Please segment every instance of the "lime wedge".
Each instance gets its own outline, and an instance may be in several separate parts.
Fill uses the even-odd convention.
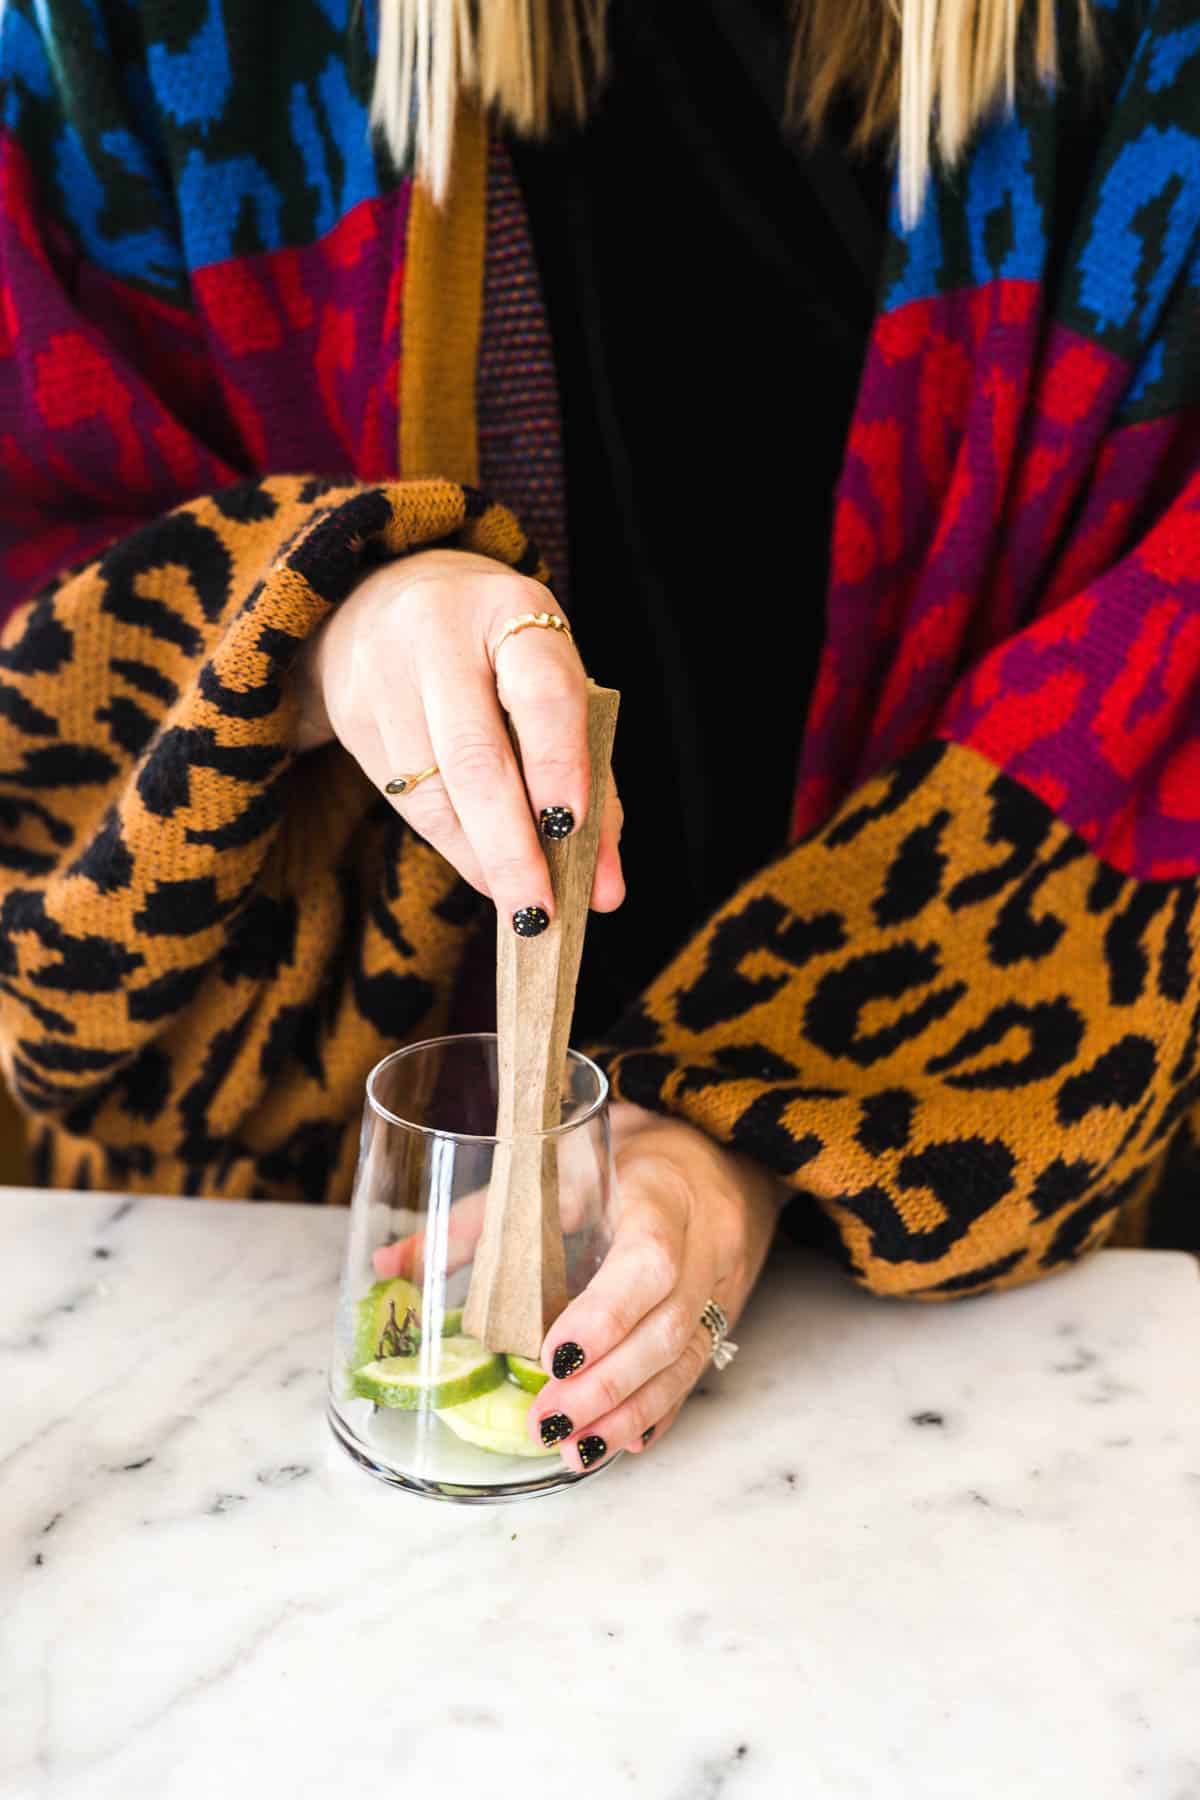
[[[461,1334],[464,1309],[459,1307],[447,1311],[443,1318],[441,1329],[441,1336],[446,1337]]]
[[[476,1398],[447,1409],[438,1408],[438,1417],[460,1438],[484,1450],[504,1455],[535,1458],[556,1455],[556,1447],[547,1449],[533,1443],[527,1434],[526,1421],[533,1396],[517,1387],[512,1381],[506,1381]]]
[[[459,1336],[442,1339],[429,1347],[432,1353],[427,1359],[424,1346],[415,1355],[372,1360],[354,1372],[351,1380],[355,1394],[378,1405],[410,1411],[428,1408],[454,1407],[486,1393],[504,1382],[504,1361],[470,1337]]]
[[[355,1310],[355,1334],[353,1364],[357,1368],[379,1357],[381,1341],[392,1326],[402,1333],[409,1311],[415,1312],[419,1321],[422,1302],[421,1291],[404,1277],[377,1282],[357,1304]]]
[[[506,1359],[508,1379],[518,1387],[532,1395],[538,1393],[550,1379],[538,1363],[514,1354],[507,1354]]]

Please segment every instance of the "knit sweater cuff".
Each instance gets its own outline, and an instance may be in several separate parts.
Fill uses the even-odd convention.
[[[55,1181],[194,1191],[342,1198],[364,1077],[380,1054],[443,1017],[473,905],[453,869],[410,832],[337,744],[298,758],[292,751],[298,703],[285,676],[299,646],[375,563],[431,544],[468,549],[537,573],[537,556],[513,517],[475,492],[441,480],[350,487],[288,476],[244,485],[200,499],[134,533],[13,617],[0,644],[0,797],[7,831],[0,880],[0,1054],[19,1102],[46,1122],[40,1173]]]
[[[778,1171],[832,1225],[844,1259],[863,1282],[883,1293],[941,1297],[1034,1278],[1103,1241],[1123,1208],[1142,1206],[1173,1131],[1190,1106],[1199,1058],[1195,880],[1142,884],[1114,873],[1043,802],[971,751],[933,741],[860,789],[827,826],[746,885],[681,953],[595,1053],[610,1074],[615,1095],[682,1117]]]

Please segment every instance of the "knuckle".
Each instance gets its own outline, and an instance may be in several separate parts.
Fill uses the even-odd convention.
[[[601,1417],[613,1412],[620,1406],[626,1395],[614,1377],[598,1372],[595,1378],[594,1392],[596,1399],[596,1416]]]
[[[548,586],[531,575],[518,575],[514,570],[513,579],[515,591],[522,602],[525,610],[558,612],[561,617],[566,617]]]
[[[628,1335],[632,1322],[627,1309],[618,1299],[598,1301],[595,1306],[594,1321],[597,1342],[614,1346]]]
[[[655,1412],[652,1399],[642,1392],[633,1397],[621,1409],[618,1418],[610,1422],[612,1440],[627,1447],[641,1449],[641,1437],[647,1426],[655,1422]]]
[[[632,1420],[633,1434],[636,1440],[640,1440],[646,1429],[652,1425],[657,1425],[660,1415],[661,1400],[656,1402],[650,1395],[636,1399],[632,1408]]]
[[[507,854],[491,856],[481,853],[481,860],[484,864],[489,879],[500,892],[529,895],[541,885],[542,877],[537,860],[532,856],[524,858]]]
[[[661,1316],[661,1330],[664,1347],[668,1356],[675,1359],[683,1355],[695,1331],[696,1321],[691,1308],[684,1299],[678,1296],[674,1296],[664,1304]]]
[[[416,578],[410,577],[400,593],[402,604],[394,607],[385,616],[390,627],[407,633],[416,628],[439,634],[445,630],[453,615],[447,609],[456,605],[457,593],[453,590],[447,593],[444,579],[428,573]]]
[[[679,1366],[689,1389],[701,1377],[707,1364],[711,1347],[710,1341],[706,1333],[701,1335],[693,1330],[679,1357]]]
[[[690,1188],[687,1178],[674,1160],[661,1150],[650,1145],[635,1146],[637,1153],[637,1172],[639,1186],[663,1200],[686,1204],[690,1198]]]
[[[342,665],[344,672],[344,684],[357,705],[373,708],[377,701],[382,702],[387,686],[387,675],[393,671],[390,642],[380,640],[379,634],[364,630],[355,634],[348,646]]]
[[[491,789],[499,783],[504,773],[504,760],[502,751],[496,743],[486,737],[462,737],[450,744],[444,753],[444,760],[454,779],[463,786]]]
[[[740,1259],[744,1251],[745,1221],[743,1206],[736,1194],[724,1185],[714,1185],[710,1229],[711,1240],[723,1265]]]
[[[638,1251],[638,1261],[641,1274],[648,1287],[659,1297],[670,1293],[678,1277],[678,1254],[674,1244],[665,1234],[649,1233],[640,1243]]]
[[[534,750],[526,760],[540,777],[554,779],[560,783],[581,781],[585,776],[586,765],[581,755],[575,750],[557,745]]]
[[[539,698],[543,704],[554,707],[578,708],[583,698],[584,688],[582,668],[573,656],[564,656],[556,652],[553,656],[545,656],[539,659],[537,674]],[[564,636],[557,639],[566,651],[570,648]]]
[[[579,707],[583,691],[582,670],[570,660],[557,653],[552,645],[525,642],[536,637],[547,638],[552,634],[528,632],[514,640],[514,648],[519,649],[524,643],[528,652],[525,656],[513,655],[510,668],[505,675],[505,687],[519,702],[535,703],[542,708],[560,710]]]
[[[411,826],[424,836],[432,838],[445,836],[453,829],[455,822],[453,813],[446,798],[433,792],[423,797],[419,788],[410,796],[388,796],[391,804]]]
[[[461,583],[441,576],[427,575],[405,587],[391,611],[380,615],[379,626],[408,647],[417,666],[424,671],[446,653],[448,647],[459,643],[470,629],[469,590]]]

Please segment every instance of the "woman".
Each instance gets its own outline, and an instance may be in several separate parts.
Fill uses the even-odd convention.
[[[878,1293],[942,1297],[1033,1279],[1106,1240],[1198,1242],[1191,1129],[1200,1027],[1197,957],[1200,418],[1200,13],[1195,0],[1008,7],[985,0],[811,1],[790,52],[782,7],[489,4],[324,0],[8,0],[4,21],[4,512],[2,1030],[7,1073],[33,1125],[41,1180],[232,1196],[345,1199],[365,1071],[392,1045],[467,1018],[487,978],[463,958],[492,912],[528,932],[553,913],[537,832],[569,830],[588,804],[582,749],[583,666],[623,691],[615,771],[630,812],[621,867],[616,796],[607,809],[577,1041],[597,1042],[615,1084],[624,1212],[606,1267],[550,1332],[538,1415],[573,1466],[662,1432],[707,1360],[706,1300],[739,1316],[781,1209]],[[561,375],[572,584],[569,602],[555,375]],[[501,705],[519,724],[528,788],[507,755]],[[801,132],[781,133],[788,60]],[[544,612],[573,628],[508,628]],[[536,143],[559,114],[589,121]]]

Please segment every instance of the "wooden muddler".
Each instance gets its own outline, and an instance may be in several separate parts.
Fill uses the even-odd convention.
[[[533,1136],[561,1123],[563,1075],[610,768],[619,694],[588,682],[588,745],[591,779],[588,815],[569,838],[544,844],[555,900],[555,918],[539,937],[519,938],[506,917],[498,919],[497,964],[498,1098],[497,1147],[462,1329],[491,1349],[537,1359],[546,1330],[566,1304],[565,1260],[558,1196],[558,1168],[555,1140]]]

